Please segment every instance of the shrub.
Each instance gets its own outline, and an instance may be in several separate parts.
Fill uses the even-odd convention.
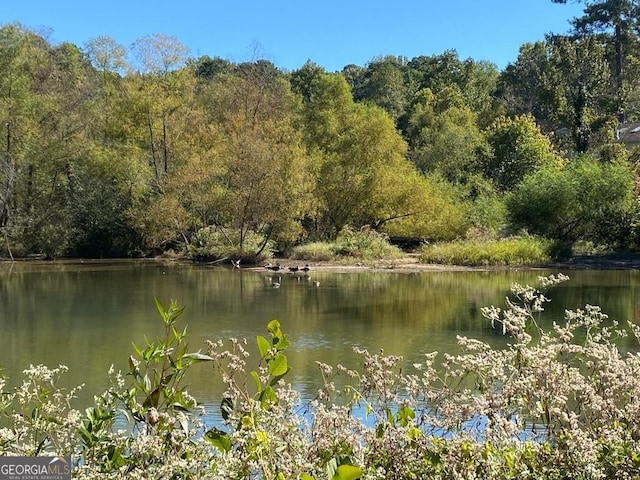
[[[326,261],[336,259],[343,261],[348,258],[363,260],[402,258],[403,254],[401,249],[389,243],[388,236],[367,227],[356,230],[348,226],[342,229],[334,242],[315,242],[305,245],[301,245],[294,248],[292,257],[296,259],[314,261]]]
[[[547,263],[554,259],[553,255],[560,252],[555,242],[527,236],[493,240],[471,240],[441,244],[427,244],[422,247],[419,256],[420,261],[424,263],[436,263],[454,265],[483,266],[492,265],[502,266],[537,265]]]
[[[300,260],[319,261],[326,261],[331,260],[334,256],[333,244],[329,242],[312,242],[307,244],[299,245],[293,248],[292,259]]]
[[[627,164],[620,162],[603,164],[590,157],[581,157],[572,160],[564,169],[544,169],[526,177],[506,198],[510,223],[517,228],[525,228],[531,233],[572,243],[582,240],[609,247],[624,248],[629,246],[633,239],[632,231],[638,215],[638,205],[634,189],[633,174]]]
[[[337,236],[333,249],[335,255],[349,257],[368,259],[399,258],[403,256],[402,251],[397,247],[389,243],[388,236],[366,227],[356,230],[346,225]]]

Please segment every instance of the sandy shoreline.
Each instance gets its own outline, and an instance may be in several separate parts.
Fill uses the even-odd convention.
[[[401,273],[411,273],[425,271],[481,271],[514,270],[586,270],[590,269],[601,270],[631,270],[640,269],[640,253],[625,253],[623,254],[595,255],[580,255],[566,261],[540,265],[514,266],[472,266],[437,264],[425,264],[419,262],[417,256],[411,255],[395,260],[382,260],[374,262],[364,263],[344,264],[330,261],[324,262],[309,262],[311,269],[318,271],[345,272],[370,271]],[[278,260],[282,268],[281,272],[288,272],[288,267],[305,265],[305,261],[285,259]],[[264,271],[264,266],[252,266],[248,268]]]

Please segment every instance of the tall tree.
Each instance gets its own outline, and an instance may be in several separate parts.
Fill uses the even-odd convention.
[[[563,96],[557,106],[557,114],[560,125],[570,128],[573,141],[573,150],[579,153],[585,153],[596,144],[608,141],[612,138],[615,126],[610,124],[621,109],[620,98],[612,88],[608,73],[608,67],[603,49],[597,40],[592,37],[573,39],[561,36],[551,38],[552,54],[550,60],[556,91]]]
[[[357,86],[353,91],[354,99],[358,101],[369,101],[383,108],[396,123],[407,107],[410,96],[410,87],[407,76],[408,72],[407,59],[403,57],[387,56],[375,59],[368,64]]]
[[[452,210],[443,206],[441,191],[426,180],[406,157],[407,146],[387,112],[375,104],[354,102],[345,78],[340,74],[323,74],[317,78],[309,101],[304,103],[302,129],[312,159],[311,168],[314,184],[315,210],[310,213],[314,229],[313,234],[321,238],[334,238],[346,224],[358,229],[365,225],[380,229],[389,229],[399,235],[431,236],[433,226]]]
[[[613,77],[620,96],[624,94],[625,75],[624,70],[625,59],[630,52],[631,45],[637,42],[637,32],[640,16],[640,2],[636,0],[580,0],[585,6],[583,17],[575,18],[572,22],[576,32],[580,35],[604,34],[604,38],[610,38],[613,49]],[[568,0],[552,0],[553,3],[567,4]],[[624,112],[620,110],[619,115],[620,120],[624,120]]]
[[[491,148],[490,154],[483,159],[482,165],[486,176],[495,182],[498,188],[504,191],[512,189],[527,176],[540,169],[561,164],[560,158],[555,154],[548,138],[542,134],[531,116],[521,116],[513,118],[504,117],[497,120],[486,132],[487,140]]]
[[[485,142],[480,130],[477,126],[477,115],[465,103],[461,94],[454,85],[434,94],[430,89],[421,90],[409,111],[407,132],[410,148],[409,156],[420,170],[431,173],[435,171],[452,183],[465,183],[478,169],[478,154]]]
[[[449,50],[439,55],[414,57],[408,64],[410,81],[413,93],[428,88],[435,92],[454,85],[459,89],[465,101],[477,114],[481,115],[492,107],[494,93],[498,76],[498,71],[495,65],[487,62],[470,59],[460,60],[455,50]]]
[[[560,127],[557,113],[560,106],[561,96],[556,84],[556,76],[551,65],[552,47],[549,41],[540,41],[533,43],[527,43],[521,46],[517,60],[506,67],[500,74],[497,90],[497,97],[510,115],[522,115],[531,114],[544,132],[551,132]]]
[[[14,242],[21,244],[26,251],[58,255],[66,253],[75,240],[73,225],[74,218],[69,209],[69,193],[73,179],[73,166],[82,162],[92,145],[86,136],[93,119],[91,99],[95,90],[93,70],[77,47],[66,42],[52,47],[42,38],[14,24],[0,29],[0,47],[3,66],[0,70],[0,116],[4,126],[0,204],[2,226],[11,228]]]
[[[267,241],[274,240],[281,246],[294,242],[300,233],[301,203],[303,199],[305,158],[301,135],[295,128],[295,116],[298,109],[297,98],[291,92],[289,83],[281,72],[270,62],[263,60],[238,64],[229,74],[221,75],[208,88],[201,99],[207,111],[208,122],[216,127],[222,136],[218,157],[221,167],[218,177],[223,200],[219,205],[218,228],[231,228],[238,234],[240,250],[247,254],[259,254],[260,251],[251,252],[245,251],[245,241],[252,234],[261,235],[264,240],[263,248]]]
[[[85,43],[84,51],[99,75],[100,86],[96,90],[96,100],[99,104],[96,109],[97,114],[101,117],[93,128],[99,131],[100,136],[105,144],[109,144],[118,134],[120,121],[117,109],[122,99],[121,75],[131,68],[127,60],[127,51],[125,47],[117,43],[113,38],[106,36],[99,36]]]
[[[188,109],[187,100],[190,96],[187,92],[192,91],[193,71],[184,67],[187,60],[188,48],[174,37],[158,34],[138,39],[132,46],[134,55],[138,63],[139,69],[138,75],[129,77],[130,96],[135,99],[140,114],[145,117],[146,139],[151,164],[158,180],[169,171],[174,156],[179,150],[172,148],[173,135],[172,120]]]
[[[532,115],[544,133],[551,134],[555,142],[570,151],[585,152],[593,145],[606,140],[607,134],[610,138],[613,131],[610,122],[619,110],[619,101],[612,83],[604,49],[595,37],[548,36],[544,42],[523,45],[516,62],[510,65],[502,72],[499,82],[498,96],[510,115]]]
[[[528,176],[506,197],[510,220],[514,226],[526,228],[532,233],[573,243],[579,240],[588,240],[597,245],[603,245],[611,247],[627,247],[632,240],[632,226],[638,213],[637,197],[634,191],[634,176],[627,161],[617,161],[605,164],[589,156],[578,156],[562,168],[542,169]]]

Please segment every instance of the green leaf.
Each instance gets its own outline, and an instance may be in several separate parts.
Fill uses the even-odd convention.
[[[261,393],[259,398],[261,403],[261,408],[268,409],[272,405],[277,403],[277,397],[275,391],[271,386],[267,386]]]
[[[262,385],[258,374],[256,371],[252,371],[251,370],[250,375],[253,379],[256,386],[256,390],[258,394],[259,393],[262,391]]]
[[[414,410],[404,405],[398,412],[397,416],[398,422],[402,427],[406,427],[410,421],[410,420],[415,419],[415,414]]]
[[[314,480],[314,478],[308,474],[306,473],[302,473],[299,480]]]
[[[275,386],[278,382],[281,379],[288,374],[291,370],[291,368],[287,368],[286,372],[283,374],[275,376],[273,376],[269,382],[270,387],[271,386]]]
[[[364,473],[362,469],[358,467],[353,465],[345,464],[337,467],[336,472],[332,479],[333,480],[356,480],[360,478]]]
[[[267,324],[267,329],[270,334],[275,338],[281,338],[283,334],[282,333],[281,326],[279,322],[279,321],[274,319]]]
[[[411,441],[415,441],[419,439],[423,436],[423,434],[421,430],[415,427],[410,427],[407,432],[407,436]]]
[[[261,358],[266,359],[269,351],[271,348],[271,346],[267,339],[262,336],[257,336],[257,344],[261,357]]]
[[[278,339],[277,344],[274,340],[274,344],[276,345],[278,351],[280,351],[284,350],[290,346],[290,342],[287,335],[284,335]]]
[[[161,302],[157,296],[154,296],[155,305],[158,312],[162,318],[164,323],[167,324],[168,322],[168,317],[163,306]]]
[[[395,420],[392,411],[387,407],[386,406],[385,411],[388,423],[393,425],[395,424]]]
[[[227,433],[214,427],[207,431],[204,436],[206,441],[218,449],[218,450],[226,452],[230,451],[232,446],[230,437]]]
[[[158,407],[161,389],[160,385],[151,392],[145,400],[142,407],[146,408],[153,407]]]
[[[286,356],[283,354],[279,353],[270,361],[268,368],[269,374],[273,376],[280,376],[286,374],[288,369],[288,362]]]

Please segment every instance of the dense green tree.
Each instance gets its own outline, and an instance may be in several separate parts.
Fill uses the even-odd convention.
[[[624,94],[625,79],[624,64],[631,50],[635,48],[638,40],[637,36],[640,16],[640,3],[636,0],[581,0],[585,4],[584,15],[573,20],[573,25],[577,34],[589,36],[600,34],[600,38],[610,39],[613,50],[613,77],[620,97]],[[567,3],[568,0],[551,0],[555,3]],[[620,120],[624,119],[624,112],[620,110]]]
[[[289,77],[292,91],[301,96],[304,102],[310,102],[315,91],[319,86],[321,81],[321,77],[326,73],[325,69],[310,61],[307,61],[301,68],[292,72]]]
[[[0,230],[4,243],[19,252],[104,256],[182,248],[213,230],[257,254],[256,237],[285,249],[306,236],[332,239],[345,225],[371,227],[394,236],[434,240],[460,237],[471,225],[496,229],[502,226],[502,195],[541,170],[554,169],[589,182],[599,174],[611,175],[591,167],[579,171],[564,169],[544,132],[570,153],[589,151],[605,165],[618,165],[628,154],[611,142],[617,113],[640,110],[620,102],[635,95],[632,70],[640,65],[635,56],[635,20],[629,17],[634,1],[586,1],[585,17],[574,22],[581,36],[553,36],[522,48],[517,62],[504,69],[496,93],[497,69],[491,63],[459,59],[455,50],[429,57],[377,57],[363,67],[349,65],[333,75],[311,62],[286,75],[268,60],[234,63],[215,57],[189,58],[187,48],[171,36],[155,35],[136,40],[131,50],[133,62],[129,64],[126,50],[107,36],[88,41],[83,50],[69,43],[53,44],[17,24],[0,26]],[[610,224],[602,215],[578,232],[581,238],[593,238],[613,245],[629,225],[622,219]],[[621,38],[625,95],[620,94],[611,70],[617,21],[625,34]],[[555,133],[568,131],[563,143]],[[628,218],[611,211],[610,218]]]
[[[349,64],[342,68],[341,73],[345,78],[350,87],[352,92],[358,91],[362,91],[362,86],[366,69],[365,67],[353,64]]]
[[[145,195],[148,175],[144,171],[144,166],[134,167],[127,157],[127,151],[122,148],[106,148],[96,146],[84,151],[82,157],[71,164],[68,173],[67,204],[65,210],[68,214],[69,232],[72,238],[66,253],[73,256],[86,257],[118,257],[139,255],[142,251],[140,234],[135,228],[135,223],[131,215],[134,207]]]
[[[300,124],[300,129],[310,150],[330,151],[334,149],[342,130],[346,128],[346,121],[353,106],[353,99],[348,85],[343,77],[335,74],[319,73],[311,77],[313,82],[305,82],[305,88],[309,89],[307,94],[296,85],[294,91],[302,92],[304,104],[303,115]]]
[[[74,243],[73,226],[74,216],[70,215],[68,198],[70,173],[74,165],[82,162],[90,143],[85,134],[92,122],[91,98],[94,91],[93,70],[77,47],[64,43],[52,47],[40,37],[15,25],[0,28],[3,67],[0,71],[0,112],[5,128],[2,173],[2,224],[10,230],[11,242],[33,252],[56,255],[65,254]]]
[[[466,104],[488,124],[492,120],[493,100],[498,75],[498,71],[495,65],[485,61],[476,61],[472,59],[460,60],[455,50],[449,50],[439,55],[414,57],[408,64],[411,88],[414,93],[423,89],[428,88],[435,92],[439,91],[446,87],[456,86],[462,94]]]
[[[615,127],[612,123],[619,108],[619,103],[609,81],[608,66],[601,45],[592,37],[574,40],[566,37],[556,37],[551,40],[553,51],[551,61],[556,89],[562,96],[557,113],[560,125],[569,128],[573,142],[573,150],[580,153],[585,153],[595,144],[600,144],[612,138]]]
[[[517,61],[507,67],[501,75],[499,83],[499,97],[511,115],[532,114],[543,131],[553,136],[554,143],[571,151],[586,152],[590,147],[609,141],[615,128],[611,123],[619,109],[618,99],[611,83],[609,69],[604,49],[594,37],[576,38],[561,36],[549,36],[545,41],[523,46]]]
[[[6,229],[16,224],[16,216],[20,210],[22,199],[17,198],[17,192],[25,173],[28,169],[28,154],[34,141],[33,132],[37,125],[38,120],[36,112],[39,108],[40,98],[35,95],[34,75],[39,62],[43,61],[45,53],[41,47],[41,40],[18,24],[4,26],[0,30],[0,117],[2,128],[2,142],[0,172],[0,227]]]
[[[323,238],[334,238],[346,224],[357,228],[366,225],[401,236],[432,237],[437,225],[445,225],[447,215],[451,213],[446,235],[456,228],[454,209],[441,189],[421,175],[406,157],[407,145],[395,127],[392,119],[382,108],[372,104],[354,102],[348,84],[341,74],[323,74],[318,77],[309,102],[304,103],[302,129],[311,158],[311,172],[315,186],[313,191],[314,209],[309,215],[314,229],[312,234]]]
[[[284,75],[268,62],[260,61],[238,65],[232,74],[221,77],[211,86],[203,99],[209,120],[222,134],[221,148],[218,155],[221,168],[219,184],[224,194],[224,204],[220,205],[221,216],[219,226],[232,228],[239,233],[240,249],[244,249],[244,241],[251,233],[260,234],[265,241],[274,240],[281,246],[289,244],[296,240],[300,233],[301,204],[305,187],[305,155],[300,134],[295,128],[295,116],[298,104]]]
[[[396,188],[402,189],[403,178],[394,174],[400,172],[402,166],[406,161],[404,155],[406,148],[404,141],[395,129],[393,122],[383,110],[375,106],[356,104],[350,109],[348,117],[343,119],[339,134],[330,150],[325,151],[316,179],[316,191],[321,207],[322,223],[328,227],[330,236],[337,234],[346,225],[359,226],[378,222],[381,216],[386,217],[385,209],[389,200],[382,192],[387,191],[387,183],[395,184]]]
[[[435,176],[421,174],[409,164],[403,163],[392,169],[386,169],[382,174],[386,176],[381,183],[380,196],[385,199],[377,213],[378,219],[372,225],[395,239],[418,239],[432,242],[453,240],[462,237],[471,225],[469,214],[470,204],[460,200],[460,196],[450,184]]]
[[[454,85],[435,93],[428,89],[423,90],[417,95],[409,112],[407,124],[407,136],[409,140],[410,150],[409,156],[416,166],[424,172],[436,172],[452,183],[466,183],[468,178],[479,171],[478,160],[479,152],[484,149],[485,140],[477,124],[477,115],[466,105],[462,96]]]
[[[572,243],[581,240],[591,241],[598,245],[613,247],[626,247],[632,240],[631,232],[638,213],[638,209],[634,187],[634,176],[627,162],[603,163],[589,156],[583,156],[572,161],[562,168],[545,168],[528,176],[508,197],[507,204],[510,220],[514,226],[527,228],[529,232]]]
[[[510,63],[500,74],[496,95],[503,104],[510,115],[522,115],[531,114],[544,132],[552,132],[562,126],[556,114],[560,107],[562,100],[557,84],[557,77],[552,66],[552,49],[549,41],[540,41],[533,43],[527,43],[521,46],[517,59],[514,63]]]
[[[218,57],[212,58],[206,55],[194,60],[188,62],[191,67],[195,70],[195,75],[200,79],[210,81],[214,79],[219,75],[228,73],[233,69],[233,64],[228,60]]]
[[[505,191],[513,188],[528,175],[540,169],[561,163],[560,158],[555,154],[548,138],[542,134],[532,116],[519,116],[514,118],[504,117],[497,120],[486,132],[486,136],[490,149],[481,161],[481,166],[486,177],[491,179],[499,189]]]
[[[406,110],[410,98],[411,86],[408,82],[408,70],[407,59],[403,57],[386,56],[372,60],[367,66],[352,92],[356,101],[366,101],[371,102],[383,108],[396,123]]]
[[[153,167],[157,181],[168,172],[174,162],[178,161],[179,150],[171,146],[176,134],[172,122],[187,111],[193,88],[193,71],[184,67],[187,60],[188,48],[173,37],[158,34],[138,39],[132,46],[133,52],[138,64],[139,73],[129,77],[129,96],[133,99],[138,111],[138,119],[144,119],[144,123],[138,123],[145,133],[143,139],[147,146],[150,162]]]

